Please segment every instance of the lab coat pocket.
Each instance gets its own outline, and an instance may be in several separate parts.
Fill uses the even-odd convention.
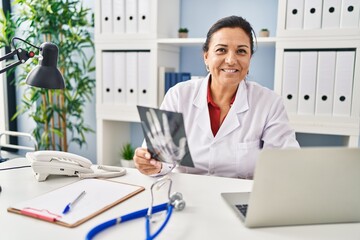
[[[261,144],[259,140],[255,141],[247,142],[242,142],[237,144],[236,155],[236,167],[238,175],[239,178],[243,178],[252,179],[254,170],[255,168],[256,161],[260,152],[260,144]]]

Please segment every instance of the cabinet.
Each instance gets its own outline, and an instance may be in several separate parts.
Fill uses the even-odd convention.
[[[116,54],[132,52],[140,53],[144,52],[149,54],[149,78],[146,85],[146,105],[157,108],[161,102],[163,94],[163,68],[169,68],[179,71],[181,48],[189,46],[201,46],[205,40],[204,38],[191,38],[183,39],[177,38],[177,31],[180,26],[180,0],[97,0],[95,8],[95,37],[96,59],[96,78],[97,82],[96,91],[97,143],[97,163],[102,164],[112,164],[117,165],[119,161],[119,151],[123,143],[130,141],[131,136],[130,123],[139,122],[139,118],[135,103],[110,101],[104,101],[104,96],[106,92],[107,72],[108,65],[104,64],[104,53],[111,53]],[[287,8],[291,2],[307,2],[296,0],[278,0],[277,36],[268,38],[257,38],[259,48],[269,45],[275,49],[274,91],[286,98],[284,91],[284,68],[286,52],[307,51],[321,52],[326,50],[354,51],[354,71],[352,83],[351,106],[351,113],[347,116],[322,116],[314,114],[306,115],[295,112],[289,115],[291,123],[297,132],[336,135],[346,136],[348,140],[347,145],[357,147],[359,134],[359,114],[360,106],[359,91],[360,83],[359,78],[360,74],[359,59],[359,27],[330,29],[288,29]],[[135,2],[139,4],[147,2],[148,10],[144,19],[148,20],[147,27],[132,31],[126,31],[127,23],[120,24],[118,19],[127,21],[127,16],[120,6]],[[139,9],[138,14],[138,21],[143,18]],[[120,17],[116,15],[117,10],[124,15]],[[140,87],[144,85],[140,83],[137,90],[141,92]],[[118,73],[120,66],[115,64]],[[103,4],[111,4],[105,8]]]

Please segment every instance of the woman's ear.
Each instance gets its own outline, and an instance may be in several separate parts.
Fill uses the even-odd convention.
[[[203,52],[203,57],[205,65],[207,65],[207,62],[208,54],[206,51],[204,54]]]

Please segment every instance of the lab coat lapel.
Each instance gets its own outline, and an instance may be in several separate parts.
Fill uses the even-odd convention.
[[[203,132],[203,134],[210,139],[214,138],[211,128],[210,124],[210,120],[207,102],[207,91],[209,76],[211,75],[208,75],[204,81],[202,83],[198,93],[193,102],[193,106],[194,105],[197,112],[195,116],[196,116],[194,120],[195,120],[197,125]]]
[[[215,135],[215,140],[216,140],[220,139],[229,134],[237,128],[240,127],[239,115],[249,109],[248,99],[247,92],[247,86],[245,80],[243,80],[239,85],[236,95],[235,100],[230,110],[227,115],[218,132],[216,136]]]

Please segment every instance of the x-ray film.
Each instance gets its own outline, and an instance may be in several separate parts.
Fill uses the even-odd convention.
[[[174,112],[141,106],[137,106],[141,121],[141,123],[147,146],[148,150],[153,156],[151,157],[160,161],[188,167],[194,167],[190,152],[188,146],[184,125],[183,117],[181,113]]]

